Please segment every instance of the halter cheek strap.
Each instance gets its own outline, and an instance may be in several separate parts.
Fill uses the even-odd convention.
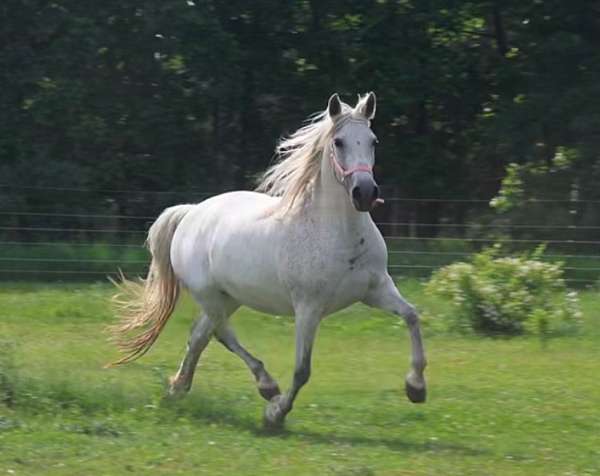
[[[330,153],[330,158],[335,170],[336,170],[338,176],[341,177],[340,182],[344,184],[346,177],[351,175],[355,172],[362,171],[367,172],[373,175],[373,171],[371,166],[366,164],[356,166],[348,169],[344,169],[338,161],[336,157],[335,150],[332,142]],[[380,198],[377,198],[374,203],[376,205],[383,204],[384,200]]]
[[[356,166],[349,169],[344,169],[338,161],[335,154],[334,145],[332,144],[330,152],[330,157],[333,165],[339,177],[341,177],[341,182],[344,182],[347,177],[355,172],[360,171],[364,171],[373,174],[372,167],[365,164]]]

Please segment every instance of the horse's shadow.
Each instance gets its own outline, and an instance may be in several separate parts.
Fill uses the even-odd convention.
[[[354,446],[383,446],[393,451],[400,452],[448,451],[456,453],[465,456],[477,456],[489,453],[487,450],[480,449],[454,443],[443,442],[438,440],[434,441],[426,441],[422,442],[410,441],[400,438],[376,437],[366,437],[358,435],[352,435],[336,434],[335,432],[327,433],[321,433],[303,430],[299,431],[290,430],[284,427],[282,430],[275,431],[264,428],[256,428],[253,432],[256,436],[274,438],[272,437],[301,439],[314,444],[344,444]]]
[[[478,456],[489,453],[490,451],[457,443],[437,440],[433,441],[412,441],[398,437],[365,436],[358,434],[336,433],[334,421],[331,426],[335,430],[328,432],[321,432],[303,429],[294,429],[293,416],[286,425],[279,429],[273,429],[265,427],[257,416],[239,411],[239,402],[216,401],[205,398],[199,399],[192,403],[183,401],[179,402],[166,401],[162,404],[172,408],[179,415],[204,424],[213,424],[230,426],[249,433],[258,438],[271,438],[301,440],[313,444],[334,444],[371,447],[383,446],[393,451],[400,452],[448,451],[465,456]],[[413,415],[407,414],[406,419],[415,419]]]

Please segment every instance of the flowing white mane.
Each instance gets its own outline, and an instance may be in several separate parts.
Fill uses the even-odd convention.
[[[305,199],[311,195],[313,185],[320,172],[322,152],[332,138],[333,134],[337,128],[351,118],[365,118],[362,113],[367,96],[360,97],[355,109],[343,102],[341,113],[333,120],[326,110],[316,113],[309,119],[307,124],[279,142],[276,148],[277,162],[269,168],[265,172],[260,178],[256,191],[262,192],[272,196],[282,197],[279,208],[283,213],[291,211],[298,205],[304,203]]]

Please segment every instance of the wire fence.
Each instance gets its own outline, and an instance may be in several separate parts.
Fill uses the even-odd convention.
[[[27,208],[17,207],[0,211],[0,280],[53,280],[102,279],[122,272],[127,275],[145,275],[150,257],[143,247],[147,229],[164,206],[154,206],[155,213],[128,213],[107,211],[115,208],[109,205],[102,210],[87,211],[79,208],[75,211],[65,203],[61,210],[60,201],[49,201],[49,203]],[[563,262],[567,281],[574,286],[596,285],[600,278],[600,225],[581,223],[498,222],[474,213],[463,222],[445,218],[435,222],[427,221],[422,222],[407,215],[399,218],[392,213],[374,213],[375,221],[387,241],[389,252],[389,271],[392,276],[426,278],[437,268],[458,261],[468,260],[473,253],[496,243],[501,243],[510,252],[523,252],[544,244],[548,248],[543,259]],[[46,187],[18,187],[0,184],[5,193],[16,190],[66,194],[74,201],[79,194],[130,195],[159,198],[158,202],[176,203],[179,196],[203,199],[215,194],[198,190],[176,191],[147,191]],[[487,205],[489,200],[482,199],[386,197],[393,207],[401,209],[409,204],[417,205],[438,204],[449,206],[459,204],[469,210]],[[572,207],[582,206],[600,208],[600,200],[560,200],[535,198],[528,202],[540,204],[562,204]]]

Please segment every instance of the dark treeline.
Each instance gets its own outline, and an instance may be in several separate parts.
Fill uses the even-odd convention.
[[[488,199],[496,195],[497,221],[509,217],[513,222],[599,225],[598,206],[584,201],[600,199],[600,2],[581,0],[508,1],[402,0],[208,1],[204,0],[90,1],[4,0],[0,8],[0,204],[5,211],[27,211],[153,215],[168,204],[198,199],[208,193],[252,186],[252,177],[269,164],[277,138],[299,126],[309,113],[322,109],[332,91],[353,103],[358,92],[376,91],[379,102],[374,127],[380,139],[376,173],[388,196],[417,198]],[[457,224],[483,218],[481,205],[437,202],[392,202],[379,214],[388,220],[438,224],[444,220]],[[31,217],[13,216],[2,222],[17,227],[32,224]],[[86,225],[86,218],[71,218],[55,224]],[[532,197],[572,201],[529,204]],[[418,227],[415,232],[432,236],[439,228]],[[154,194],[136,191],[184,192]]]

